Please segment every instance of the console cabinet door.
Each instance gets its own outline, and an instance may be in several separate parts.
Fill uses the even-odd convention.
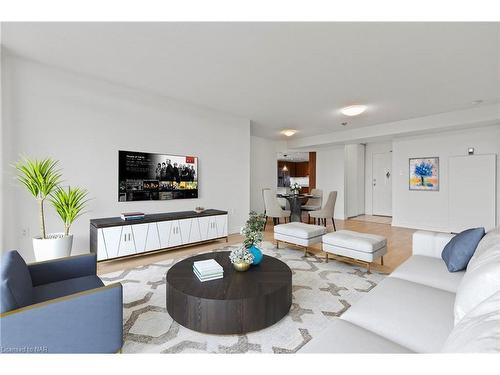
[[[145,251],[147,238],[148,236],[148,224],[134,224],[136,225],[131,225],[132,237],[134,241],[136,253],[141,253]]]
[[[169,240],[168,247],[172,247],[179,246],[182,244],[182,239],[180,227],[179,222],[179,220],[173,220],[172,223],[170,231],[170,236]]]
[[[162,248],[160,241],[160,239],[158,227],[157,223],[149,223],[148,226],[147,236],[146,240],[145,249],[144,251],[150,251],[160,249]]]
[[[118,257],[119,250],[121,239],[122,232],[123,226],[118,227],[114,227],[99,229],[101,235],[99,236],[98,243],[98,253],[101,253],[101,248],[103,249],[106,255],[100,258],[105,259],[109,259],[113,258]],[[104,246],[100,247],[99,240],[102,240],[101,244]]]
[[[183,244],[189,244],[190,242],[190,235],[193,219],[183,219],[178,221],[179,227],[180,228],[181,242]]]
[[[218,237],[217,232],[217,225],[216,216],[213,216],[209,217],[209,223],[207,239],[211,239],[216,238]]]
[[[117,256],[121,257],[123,256],[136,254],[136,251],[134,239],[132,231],[132,225],[127,225],[129,226],[122,226],[122,232],[120,238],[120,243]]]
[[[98,261],[103,260],[105,260],[109,258],[106,247],[106,245],[104,237],[104,229],[97,229],[97,259]],[[119,237],[120,236],[116,237],[119,238]]]
[[[217,238],[218,237],[225,237],[228,235],[227,224],[227,219],[228,219],[227,215],[219,215],[215,217],[216,219]]]
[[[189,241],[190,243],[194,243],[202,241],[202,237],[200,227],[200,223],[199,218],[193,218],[192,220],[190,232],[189,237]]]
[[[208,217],[202,217],[198,218],[199,222],[200,232],[202,242],[203,241],[208,239],[208,235],[210,223],[210,217],[206,216]]]
[[[157,223],[159,236],[160,246],[160,248],[168,248],[169,246],[171,231],[172,225],[172,221],[163,221]]]

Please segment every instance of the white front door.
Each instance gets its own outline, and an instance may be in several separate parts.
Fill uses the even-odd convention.
[[[373,214],[375,215],[392,216],[392,152],[386,152],[384,153],[373,153],[372,176],[373,176],[372,187]]]

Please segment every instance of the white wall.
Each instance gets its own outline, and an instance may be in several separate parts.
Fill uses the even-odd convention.
[[[316,187],[323,190],[324,194],[324,202],[326,202],[329,192],[336,190],[338,193],[334,216],[337,219],[345,219],[345,214],[344,209],[345,205],[344,198],[344,146],[337,146],[337,147],[317,149],[316,180]]]
[[[349,144],[345,146],[345,164],[344,168],[345,172],[345,217],[354,217],[363,214],[365,211],[365,181],[365,146],[361,144]]]
[[[466,155],[468,147],[474,147],[476,154],[500,154],[500,125],[490,127],[444,133],[401,139],[394,139],[393,144],[393,225],[415,228],[443,231],[449,231],[448,203],[449,197],[448,174],[448,160],[449,156]],[[408,191],[408,159],[416,157],[432,157],[439,156],[439,167],[440,188],[439,192],[425,191]],[[500,194],[500,168],[497,173],[497,226],[500,222],[500,203],[498,198]],[[497,163],[497,170],[500,166],[500,163]]]
[[[0,167],[2,172],[0,174],[0,239],[4,239],[4,228],[6,220],[5,221],[4,198],[4,187],[5,183],[4,174],[5,167],[4,160],[5,162],[4,154],[5,150],[4,145],[5,134],[4,123],[3,98],[3,82],[2,78],[3,74],[3,69],[2,58],[4,53],[2,43],[2,28],[0,25]],[[0,246],[3,246],[2,240],[0,240]],[[1,252],[4,250],[0,250],[0,254]]]
[[[278,142],[260,137],[252,136],[251,139],[250,177],[250,208],[255,211],[260,212],[264,212],[264,207],[262,193],[262,188],[267,188],[276,189],[277,185],[277,150],[279,146]]]
[[[368,216],[373,214],[373,153],[383,153],[392,151],[392,142],[378,142],[376,143],[367,143],[365,151],[365,212]]]
[[[80,218],[73,227],[75,253],[89,251],[89,218],[116,216],[121,212],[139,210],[149,213],[186,210],[199,206],[229,210],[229,232],[237,232],[246,219],[250,206],[250,120],[238,118],[155,95],[60,70],[18,58],[7,57],[4,99],[8,96],[6,135],[1,141],[10,148],[6,152],[8,163],[14,162],[21,153],[34,157],[51,157],[59,160],[67,183],[88,188],[92,199],[89,213]],[[130,202],[117,202],[118,175],[118,150],[127,150],[192,155],[199,156],[199,199],[191,200]],[[6,234],[3,239],[3,249],[18,248],[28,261],[33,259],[31,239],[38,231],[36,202],[12,180],[13,170],[2,167],[10,182],[5,193],[9,206],[5,209],[8,220]],[[48,208],[47,221],[49,231],[60,231],[62,227],[52,208]],[[26,236],[22,236],[23,229],[29,230]]]

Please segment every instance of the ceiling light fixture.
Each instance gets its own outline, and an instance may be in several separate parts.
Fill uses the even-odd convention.
[[[366,111],[367,107],[366,105],[354,105],[346,107],[345,107],[340,110],[342,114],[346,115],[347,116],[356,116]]]
[[[286,130],[282,130],[281,133],[282,134],[288,137],[290,137],[297,133],[297,131],[292,129],[284,129]]]

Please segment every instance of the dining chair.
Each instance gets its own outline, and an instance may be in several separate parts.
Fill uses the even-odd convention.
[[[284,218],[285,223],[290,216],[292,211],[287,210],[283,210],[279,203],[277,199],[276,194],[273,190],[269,189],[263,189],[263,194],[265,210],[266,220],[266,225],[269,217],[273,218],[273,224],[279,224],[280,218]],[[265,225],[264,228],[265,231]]]
[[[331,218],[333,223],[334,231],[336,231],[336,228],[334,218],[334,212],[337,195],[337,191],[330,192],[326,203],[323,209],[309,212],[308,221],[309,224],[311,218],[315,219],[314,220],[314,224],[318,223],[320,225],[324,225],[326,228],[326,223],[327,219]]]
[[[278,197],[277,198],[278,202],[282,209],[286,210],[290,207],[286,198]],[[288,187],[278,187],[276,191],[278,195],[279,194],[290,194],[290,188]]]
[[[320,189],[311,189],[311,195],[314,197],[309,198],[307,201],[301,208],[304,211],[311,211],[320,210],[322,205],[323,191]]]

